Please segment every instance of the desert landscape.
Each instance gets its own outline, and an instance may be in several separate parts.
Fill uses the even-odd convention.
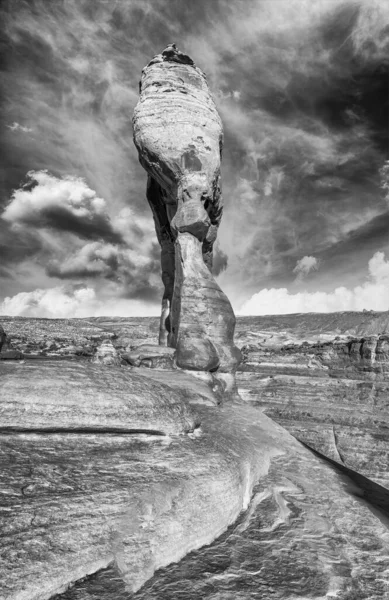
[[[13,0],[0,4],[1,60],[0,141],[2,158],[0,188],[0,600],[389,600],[389,289],[389,142],[389,6],[384,0],[219,0],[194,2],[127,0]]]
[[[215,385],[176,367],[174,354],[157,360],[149,348],[158,338],[158,318],[101,318],[60,320],[1,317],[6,337],[1,350],[1,430],[2,596],[12,599],[55,598],[78,600],[114,598],[338,598],[343,600],[387,598],[389,578],[389,491],[387,469],[389,436],[386,337],[389,327],[389,313],[366,312],[237,318],[236,341],[244,356],[236,374],[240,398],[224,399]]]

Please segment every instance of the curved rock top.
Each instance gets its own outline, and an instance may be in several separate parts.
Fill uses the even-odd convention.
[[[154,58],[149,62],[147,66],[161,62],[176,62],[182,64],[187,64],[195,66],[194,61],[187,55],[178,50],[176,44],[172,43],[167,46],[160,54],[154,56]]]
[[[140,100],[135,109],[133,121],[134,127],[134,140],[143,166],[169,194],[175,196],[180,182],[185,187],[190,186],[191,190],[213,197],[213,181],[219,175],[223,134],[221,122],[204,74],[188,57],[179,52],[166,50],[161,54],[156,56],[143,71],[140,86]]]

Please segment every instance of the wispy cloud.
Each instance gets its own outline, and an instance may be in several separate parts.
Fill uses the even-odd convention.
[[[16,122],[12,122],[14,123],[5,126],[7,127],[12,131],[20,131],[24,133],[29,133],[33,131],[33,129],[25,126],[23,126]]]
[[[225,210],[219,234],[220,252],[214,263],[220,271],[220,282],[237,306],[261,288],[288,288],[293,282],[293,269],[302,256],[314,256],[320,263],[320,271],[303,280],[304,285],[335,277],[335,286],[350,276],[349,262],[353,262],[352,276],[363,278],[368,257],[385,247],[385,234],[373,235],[387,209],[386,190],[381,188],[379,171],[387,158],[388,70],[387,57],[389,6],[385,0],[326,0],[220,0],[173,4],[167,0],[107,2],[103,0],[70,0],[65,3],[36,0],[32,3],[8,3],[0,14],[4,37],[4,135],[1,141],[4,159],[0,199],[8,218],[0,224],[8,272],[16,274],[15,260],[23,261],[30,251],[42,271],[71,282],[71,271],[79,282],[83,268],[72,270],[84,245],[99,244],[94,256],[84,251],[77,264],[85,263],[84,275],[93,289],[118,277],[124,282],[125,261],[123,252],[127,249],[158,265],[152,221],[144,193],[146,179],[132,142],[131,114],[137,101],[140,71],[150,58],[172,40],[193,57],[197,65],[205,71],[224,122],[225,136],[222,173]],[[83,200],[78,210],[68,196],[53,206],[47,197],[44,203],[19,185],[28,171],[45,171],[60,182],[81,179],[96,196]],[[110,270],[110,261],[102,255],[116,247],[120,268]],[[98,211],[92,198],[101,198],[106,205]],[[154,270],[146,271],[154,289]],[[9,204],[13,189],[21,194]],[[37,183],[42,193],[48,184]],[[27,135],[26,127],[34,129],[33,135]],[[123,282],[117,294],[125,293]],[[130,283],[128,293],[137,293]]]

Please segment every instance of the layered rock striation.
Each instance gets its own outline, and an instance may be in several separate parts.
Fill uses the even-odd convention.
[[[339,313],[331,315],[294,315],[271,317],[245,317],[238,320],[237,336],[244,358],[237,375],[238,387],[242,398],[258,407],[307,445],[340,465],[353,470],[389,490],[389,356],[388,313]]]
[[[240,359],[240,354],[233,341],[235,317],[230,303],[211,275],[213,247],[223,210],[220,182],[220,168],[223,137],[222,124],[207,84],[206,77],[190,58],[177,50],[173,43],[153,59],[143,71],[140,86],[140,97],[133,116],[134,139],[142,165],[148,173],[147,198],[153,214],[157,236],[161,247],[162,277],[165,289],[163,298],[159,342],[177,349],[177,365],[183,369],[229,373],[235,369]]]
[[[239,319],[237,333],[246,359],[238,373],[241,395],[252,404],[218,403],[201,370],[195,377],[166,363],[162,369],[143,368],[143,361],[162,360],[153,346],[138,344],[158,333],[158,319],[99,318],[86,320],[51,320],[8,318],[3,321],[14,349],[25,349],[25,360],[0,362],[2,428],[0,432],[0,596],[12,600],[43,600],[59,593],[62,600],[101,600],[137,598],[267,598],[288,600],[292,597],[386,600],[389,583],[389,540],[387,516],[376,506],[387,509],[387,494],[378,503],[374,486],[367,495],[364,481],[356,485],[337,468],[352,459],[351,444],[341,446],[340,433],[347,428],[341,415],[360,417],[359,433],[382,409],[362,396],[353,399],[356,385],[368,380],[352,378],[358,373],[365,379],[369,357],[359,360],[350,368],[345,354],[343,370],[355,375],[338,381],[342,349],[358,338],[354,331],[313,331],[310,322],[302,328],[294,321],[288,329],[280,318],[278,332],[269,319]],[[328,452],[319,435],[329,424],[329,414],[336,421],[337,446],[344,462],[334,460],[336,470],[297,441],[296,426],[312,438],[309,446]],[[120,365],[103,361],[92,364],[92,354],[60,354],[61,348],[96,347],[98,355],[109,338],[121,358],[136,344],[129,354],[136,367],[123,360]],[[346,402],[334,391],[350,383],[350,395]],[[367,456],[373,466],[382,462],[382,452]],[[356,436],[349,438],[358,454],[361,447]],[[373,448],[373,441],[365,438],[364,449]],[[285,411],[282,420],[276,410]]]
[[[2,395],[0,406],[0,434],[14,431],[59,432],[113,432],[174,434],[178,435],[193,431],[199,424],[199,420],[187,404],[182,401],[182,393],[165,386],[157,381],[147,380],[128,368],[123,368],[107,363],[91,364],[87,361],[77,362],[64,359],[63,361],[31,361],[0,364],[0,372]]]

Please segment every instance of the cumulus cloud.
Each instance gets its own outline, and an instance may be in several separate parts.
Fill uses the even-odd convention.
[[[82,178],[68,175],[62,178],[56,177],[45,171],[31,171],[27,173],[27,183],[13,193],[10,201],[1,216],[4,220],[14,224],[19,224],[44,228],[46,227],[74,233],[87,239],[102,238],[119,241],[121,236],[113,229],[108,213],[105,200],[97,195],[95,191],[90,188]]]
[[[132,298],[141,298],[148,301],[156,301],[161,294],[161,285],[159,254],[159,246],[155,245],[155,252],[150,255],[144,252],[111,244],[106,244],[98,242],[92,242],[84,246],[79,250],[69,255],[63,261],[53,260],[49,262],[46,271],[49,276],[61,279],[77,280],[90,279],[105,279],[115,283],[117,294]]]
[[[332,292],[301,292],[294,294],[289,292],[287,288],[271,289],[264,289],[252,296],[241,308],[238,314],[245,315],[288,314],[295,313],[310,312],[360,311],[366,309],[381,311],[389,309],[389,261],[385,260],[385,255],[381,252],[376,252],[369,262],[368,267],[370,279],[362,285],[349,289],[342,286],[337,288]]]
[[[311,256],[304,256],[303,258],[297,261],[296,265],[293,270],[294,273],[296,273],[296,282],[300,282],[313,270],[318,270],[319,266],[319,262],[315,257]]]
[[[95,316],[141,316],[158,315],[158,310],[155,306],[147,305],[140,301],[108,298],[98,296],[92,287],[82,287],[78,289],[68,290],[63,285],[49,289],[39,289],[29,292],[22,292],[10,297],[6,297],[0,305],[0,315],[32,317],[57,318],[67,318]]]
[[[3,223],[10,223],[13,228],[8,237],[6,230],[4,241],[18,237],[23,240],[18,253],[7,251],[7,243],[4,247],[3,260],[10,264],[20,260],[22,253],[26,262],[35,257],[35,270],[42,268],[48,277],[79,282],[94,280],[94,289],[99,288],[104,280],[111,282],[117,297],[141,298],[150,303],[154,302],[161,294],[160,261],[160,250],[156,238],[152,216],[139,214],[131,207],[125,206],[110,218],[106,201],[87,185],[84,179],[74,176],[56,177],[46,171],[28,172],[27,183],[13,193],[11,200],[2,215]]]
[[[66,279],[89,277],[93,278],[101,276],[110,277],[113,272],[117,271],[119,263],[119,248],[111,244],[103,244],[99,242],[92,242],[84,246],[75,254],[68,256],[64,261],[53,260],[48,264],[47,271],[50,276]]]

